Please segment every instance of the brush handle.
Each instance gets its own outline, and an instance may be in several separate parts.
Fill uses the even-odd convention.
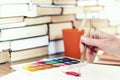
[[[81,54],[81,62],[85,62],[84,61],[86,57],[87,45],[84,45],[84,48]]]
[[[86,57],[87,45],[84,44],[84,48],[81,54],[81,62],[84,62]],[[92,26],[90,26],[88,31],[87,36],[90,37],[90,31],[91,33]]]

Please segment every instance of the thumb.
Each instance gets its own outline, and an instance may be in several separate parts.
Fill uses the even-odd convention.
[[[90,38],[82,36],[81,38],[81,42],[87,45],[96,46],[96,47],[99,46],[100,40],[98,39]]]

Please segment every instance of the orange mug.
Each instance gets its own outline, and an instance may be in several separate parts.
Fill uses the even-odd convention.
[[[63,34],[63,38],[64,46],[65,54],[64,52],[65,56],[66,56],[74,58],[80,59],[81,54],[80,51],[80,39],[83,34],[84,34],[84,30],[72,29],[64,29],[62,30]]]

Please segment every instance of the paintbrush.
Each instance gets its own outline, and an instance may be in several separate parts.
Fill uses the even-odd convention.
[[[83,44],[84,46],[84,48],[82,52],[81,53],[81,62],[84,62],[86,57],[87,45]],[[92,21],[90,19],[90,25],[89,29],[87,33],[87,36],[90,37],[90,33],[93,27]]]
[[[84,48],[82,52],[81,53],[81,62],[84,62],[86,57],[87,45],[83,44],[84,46]],[[89,37],[90,37],[91,27],[90,25],[87,35]]]

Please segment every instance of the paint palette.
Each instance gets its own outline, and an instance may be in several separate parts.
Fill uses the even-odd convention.
[[[44,70],[52,68],[56,68],[57,67],[69,65],[81,63],[80,62],[79,60],[67,57],[60,57],[60,58],[46,59],[41,60],[37,61],[27,64],[22,67],[23,69],[28,71],[33,72],[41,70]]]

